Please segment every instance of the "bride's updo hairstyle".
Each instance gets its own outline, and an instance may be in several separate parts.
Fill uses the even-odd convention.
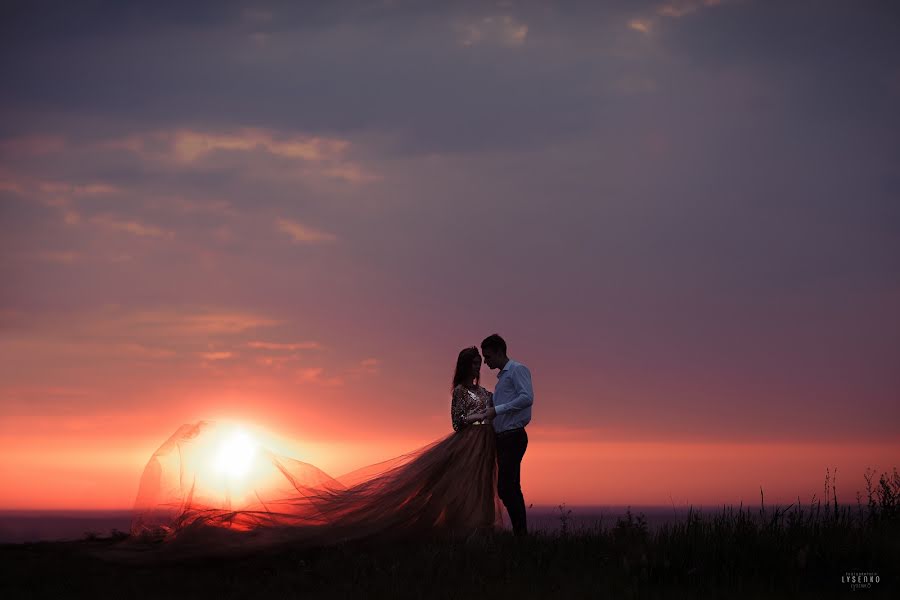
[[[476,357],[480,359],[481,357],[477,347],[474,346],[463,349],[459,354],[453,379],[452,388],[462,384],[467,385],[471,382],[474,376],[476,387],[480,382],[480,372],[473,376],[471,372],[472,368],[472,362]]]

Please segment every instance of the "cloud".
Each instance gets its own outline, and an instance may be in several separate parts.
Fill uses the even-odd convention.
[[[693,14],[701,10],[713,8],[726,4],[731,4],[745,0],[672,0],[656,5],[653,9],[642,16],[631,18],[628,22],[628,27],[633,30],[645,35],[649,35],[659,28],[663,19],[679,19]]]
[[[500,16],[488,16],[458,26],[458,42],[463,46],[474,46],[486,43],[496,43],[504,46],[515,47],[523,45],[526,40],[528,32],[528,26],[509,14]]]
[[[234,353],[226,351],[217,351],[213,352],[202,352],[197,354],[207,360],[215,361],[216,360],[223,360],[232,358],[236,355]]]
[[[270,342],[255,340],[246,343],[246,346],[255,350],[260,350],[282,352],[290,352],[290,354],[276,354],[274,355],[266,354],[259,356],[255,359],[256,364],[281,370],[290,363],[294,363],[302,359],[301,355],[296,351],[301,350],[314,350],[322,348],[318,342],[312,341],[296,342],[292,343]]]
[[[259,349],[276,350],[289,350],[291,351],[305,349],[316,349],[320,348],[320,343],[313,341],[309,341],[294,343],[285,343],[256,341],[251,341],[247,343],[248,347]]]
[[[38,200],[49,206],[69,206],[74,199],[107,196],[124,192],[121,188],[110,183],[99,181],[89,181],[85,182],[45,179],[29,173],[27,168],[20,167],[14,172],[7,169],[0,170],[0,191],[6,191]],[[78,151],[67,144],[66,151]]]
[[[116,136],[91,143],[83,150],[96,152],[125,151],[140,158],[142,163],[179,172],[228,170],[252,174],[255,179],[326,180],[336,180],[358,185],[380,180],[380,176],[349,156],[352,146],[348,140],[337,136],[290,133],[276,133],[273,129],[224,126],[216,129],[174,128]]]
[[[10,327],[23,333],[22,343],[56,344],[66,342],[92,344],[120,351],[158,357],[169,356],[178,349],[192,348],[201,345],[207,347],[202,352],[219,352],[209,349],[209,339],[228,338],[261,329],[269,328],[284,322],[254,312],[213,308],[177,308],[137,309],[114,306],[71,314],[35,314],[12,310],[4,310]],[[245,345],[242,339],[235,344]]]
[[[266,367],[273,367],[277,369],[283,368],[286,364],[297,361],[301,358],[298,354],[285,355],[277,356],[260,356],[255,359],[255,363]]]
[[[22,194],[24,190],[23,186],[19,183],[15,181],[5,178],[0,179],[0,192],[3,192],[17,194]]]
[[[128,220],[119,218],[106,214],[101,214],[91,217],[90,222],[96,225],[113,230],[125,232],[142,237],[149,237],[172,238],[175,234],[171,231],[165,231],[156,226],[144,224],[134,220]],[[76,223],[80,220],[76,213],[70,211],[66,215],[66,222]]]
[[[269,327],[282,322],[252,312],[217,308],[163,308],[147,310],[108,306],[102,309],[63,312],[3,311],[0,315],[4,335],[0,337],[0,356],[5,357],[0,374],[8,385],[0,386],[0,393],[9,386],[42,382],[62,385],[99,382],[98,387],[104,390],[86,401],[80,408],[85,410],[116,395],[113,391],[126,380],[132,385],[139,380],[144,390],[158,383],[166,386],[180,380],[193,385],[203,385],[213,377],[225,376],[237,379],[258,377],[252,357],[243,360],[238,349],[244,346],[249,335],[255,337],[255,330]],[[39,403],[44,406],[56,405],[55,399],[48,398]],[[219,364],[227,364],[227,371],[217,371]],[[17,357],[13,366],[10,357]]]
[[[129,331],[138,336],[148,336],[156,339],[187,338],[235,334],[259,328],[271,327],[282,322],[251,312],[216,309],[203,309],[181,308],[146,310],[126,310],[114,308],[109,308],[98,314],[87,316],[79,325],[87,331],[94,331],[97,335],[114,334],[120,331]]]
[[[327,167],[322,170],[322,174],[333,179],[342,180],[350,183],[357,184],[379,181],[384,178],[380,175],[371,173],[364,169],[360,165],[352,164],[344,164],[331,167]]]
[[[65,137],[59,135],[37,134],[30,134],[2,140],[0,140],[0,156],[6,157],[33,156],[41,156],[49,154],[57,153],[65,149],[66,145]]]
[[[208,134],[192,131],[175,131],[172,146],[176,157],[183,162],[191,162],[202,156],[218,150],[227,150],[248,151],[260,149],[272,155],[296,160],[319,161],[339,155],[347,148],[347,142],[340,140],[332,140],[315,137],[297,137],[285,140],[275,140],[269,132],[253,129],[245,129],[233,135],[221,134]]]
[[[74,262],[80,258],[80,254],[72,251],[43,251],[37,253],[36,256],[40,260],[57,263],[70,264]]]
[[[295,373],[297,383],[306,383],[319,385],[325,387],[340,387],[344,385],[343,380],[339,377],[335,376],[329,377],[324,377],[324,367],[307,367],[298,369]]]
[[[153,361],[178,357],[181,353],[179,349],[165,347],[159,344],[174,343],[170,340],[129,341],[125,342],[119,341],[116,336],[84,336],[79,339],[70,338],[67,331],[61,330],[57,332],[18,332],[14,335],[8,335],[0,343],[0,355],[15,356],[20,360],[23,371],[27,373],[27,367],[36,367],[38,373],[42,367],[50,377],[50,371],[63,372],[72,368],[80,362],[97,364],[111,361]],[[11,380],[21,376],[21,372],[15,373],[9,372],[7,377]]]
[[[105,183],[97,183],[79,184],[70,182],[52,181],[45,181],[38,184],[40,191],[47,194],[73,196],[88,196],[120,193],[123,191],[116,186]]]
[[[294,243],[298,243],[311,244],[333,242],[337,239],[335,235],[325,232],[319,231],[292,220],[281,218],[276,219],[276,227],[280,231],[288,234]]]
[[[170,210],[182,214],[207,214],[231,218],[240,216],[240,212],[235,209],[230,201],[219,199],[195,199],[177,195],[160,198],[156,197],[149,199],[143,204],[148,207],[161,210]]]
[[[662,17],[675,18],[679,18],[690,14],[702,9],[715,7],[723,4],[723,0],[677,0],[667,2],[657,7],[656,13]]]
[[[614,31],[632,7],[591,6],[572,19],[572,13],[554,5],[537,11],[517,4],[500,9],[501,14],[485,14],[482,5],[447,3],[376,5],[337,3],[328,8],[313,8],[307,3],[263,9],[273,14],[271,21],[245,16],[242,10],[212,10],[196,20],[154,16],[139,24],[128,11],[103,11],[77,20],[90,26],[48,28],[39,11],[21,11],[30,35],[10,39],[21,58],[8,75],[0,107],[5,114],[25,116],[11,125],[14,130],[40,105],[59,116],[57,122],[93,140],[124,123],[140,123],[140,131],[123,136],[118,147],[184,165],[235,155],[262,154],[295,162],[342,151],[348,158],[356,148],[329,144],[354,139],[377,140],[384,145],[378,156],[431,152],[440,154],[534,147],[582,135],[604,91]],[[119,86],[109,74],[127,70],[142,74],[134,86]],[[355,181],[359,171],[341,166],[330,171]],[[359,102],[358,89],[367,89],[365,102]],[[47,73],[36,81],[33,72]]]
[[[375,358],[369,358],[362,359],[356,368],[352,369],[351,374],[356,377],[365,376],[378,375],[380,372],[381,361]]]
[[[345,140],[315,136],[292,135],[277,137],[270,131],[257,128],[239,128],[232,132],[185,129],[164,130],[138,134],[98,142],[97,147],[128,150],[149,158],[170,158],[181,163],[190,163],[218,151],[229,151],[240,152],[261,151],[273,156],[300,161],[318,161],[335,160],[348,149],[349,143]]]
[[[126,9],[86,10],[90,18],[69,21],[36,9],[26,28],[0,22],[11,55],[0,100],[5,144],[0,222],[1,309],[25,310],[19,329],[58,311],[57,329],[73,340],[59,361],[35,361],[35,373],[69,370],[94,338],[115,358],[117,341],[176,351],[195,370],[198,352],[238,352],[242,360],[209,362],[238,382],[241,364],[289,381],[315,350],[293,347],[311,338],[341,349],[336,370],[308,371],[308,381],[337,375],[363,389],[374,372],[426,389],[428,368],[449,356],[440,339],[470,343],[496,328],[511,340],[526,361],[541,367],[548,411],[556,389],[582,425],[636,422],[597,401],[620,402],[663,430],[683,410],[689,398],[735,402],[732,391],[759,408],[759,431],[778,426],[767,419],[792,400],[784,422],[805,414],[801,403],[826,393],[832,410],[841,394],[882,415],[896,386],[896,293],[891,274],[898,272],[897,149],[897,22],[847,5],[760,2],[712,7],[702,3],[523,3],[503,8],[528,34],[504,40],[504,21],[495,21],[463,46],[466,32],[452,24],[483,26],[482,4],[399,3],[391,10],[273,6],[271,20],[211,7],[138,19]],[[396,342],[396,357],[381,363],[360,360],[383,350],[385,340]],[[286,245],[336,242],[327,252],[285,252]],[[60,269],[68,251],[96,259]],[[552,348],[575,348],[580,359],[559,362]],[[128,87],[108,76],[126,68],[137,75]],[[587,373],[578,391],[566,388],[571,372]],[[121,308],[86,320],[106,301]],[[722,436],[742,430],[721,418]],[[453,291],[472,280],[472,293]]]
[[[632,29],[641,33],[647,34],[650,33],[652,25],[652,21],[645,19],[636,19],[629,20],[629,27]]]
[[[147,359],[165,359],[174,357],[178,355],[177,351],[168,348],[157,346],[150,346],[139,343],[123,343],[116,346],[117,349],[129,355]]]

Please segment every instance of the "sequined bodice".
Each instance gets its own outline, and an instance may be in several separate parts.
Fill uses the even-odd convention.
[[[451,420],[454,431],[458,431],[467,425],[464,420],[467,415],[482,412],[492,405],[492,395],[484,388],[479,386],[473,390],[460,385],[454,389],[451,408]]]

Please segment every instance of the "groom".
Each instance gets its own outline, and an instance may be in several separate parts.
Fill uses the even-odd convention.
[[[532,405],[534,398],[530,371],[526,366],[509,358],[505,341],[496,333],[483,340],[481,347],[485,362],[490,369],[500,369],[493,397],[494,406],[481,413],[470,415],[466,420],[470,422],[486,418],[492,419],[496,437],[498,469],[498,494],[506,507],[516,536],[526,534],[526,510],[520,483],[520,466],[529,440],[524,428],[530,422]]]

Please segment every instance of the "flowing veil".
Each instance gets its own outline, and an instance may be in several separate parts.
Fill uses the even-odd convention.
[[[493,531],[504,527],[501,505],[496,488],[496,449],[492,427],[471,425],[412,451],[335,478],[311,464],[273,452],[259,444],[241,429],[209,421],[183,425],[152,455],[141,476],[131,527],[132,539],[162,541],[162,545],[192,553],[247,549],[283,542],[317,545],[360,539],[399,539],[467,536],[479,531]]]

